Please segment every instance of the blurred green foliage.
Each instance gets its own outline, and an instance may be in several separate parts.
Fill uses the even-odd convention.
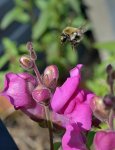
[[[87,86],[98,95],[101,96],[103,96],[109,92],[109,88],[106,81],[107,76],[106,72],[106,68],[108,64],[112,64],[113,68],[115,65],[114,66],[115,62],[115,42],[113,41],[109,42],[103,42],[99,43],[99,42],[94,44],[93,47],[97,48],[99,50],[101,59],[101,63],[95,66],[94,67],[94,75],[90,78],[91,79],[87,81]]]
[[[60,40],[60,36],[63,29],[67,26],[72,26],[79,27],[84,24],[85,20],[81,10],[81,1],[79,0],[62,0],[64,1],[58,0],[33,0],[35,1],[29,0],[14,0],[15,4],[15,7],[5,14],[0,24],[1,29],[6,29],[11,23],[15,21],[19,22],[23,24],[31,24],[32,29],[32,33],[31,38],[39,58],[39,52],[45,53],[44,54],[44,59],[40,58],[42,59],[42,61],[39,59],[37,63],[39,67],[42,67],[44,63],[49,64],[53,64],[51,63],[57,64],[59,68],[60,74],[61,75],[63,74],[62,78],[64,77],[65,71],[72,67],[76,65],[77,61],[77,53],[75,53],[72,49],[69,44],[63,45],[61,45]],[[3,39],[3,44],[5,48],[5,50],[4,54],[1,58],[0,68],[4,68],[5,64],[9,62],[8,66],[5,72],[3,69],[1,73],[0,71],[0,78],[7,71],[9,71],[18,72],[23,70],[19,67],[18,60],[21,54],[27,53],[25,43],[21,44],[23,45],[18,45],[14,42],[9,40],[10,39]]]
[[[3,80],[4,74],[8,72],[8,71],[12,72],[16,71],[17,72],[21,72],[23,70],[19,65],[19,57],[20,57],[18,52],[17,47],[15,42],[13,42],[7,38],[5,38],[3,39],[3,43],[5,50],[4,55],[1,57],[0,62],[0,69],[2,69],[0,72],[0,86],[1,88],[3,84]]]
[[[32,28],[32,32],[31,37],[35,49],[38,54],[38,59],[37,64],[39,68],[43,68],[47,64],[55,64],[58,66],[60,73],[60,79],[63,80],[66,75],[67,70],[71,68],[76,65],[78,59],[77,52],[73,51],[69,44],[61,45],[60,40],[60,36],[62,31],[66,26],[70,26],[79,27],[86,22],[84,15],[82,11],[81,6],[82,1],[80,0],[37,0],[14,0],[16,6],[6,14],[2,20],[0,24],[1,29],[7,28],[14,20],[23,24],[30,24]],[[86,81],[87,87],[98,94],[103,96],[108,91],[108,87],[106,83],[106,75],[105,68],[109,63],[114,64],[115,60],[114,58],[115,54],[114,52],[115,46],[115,42],[100,43],[96,43],[92,46],[92,42],[88,41],[87,37],[85,37],[83,42],[89,50],[91,46],[100,50],[100,54],[106,55],[101,57],[101,63],[94,66],[93,68],[94,72],[92,76]],[[19,65],[18,59],[23,54],[27,53],[25,43],[18,45],[14,42],[4,37],[3,42],[5,49],[4,55],[1,57],[0,64],[0,69],[3,69],[0,73],[1,82],[4,74],[9,71],[16,72],[21,72],[23,69]],[[41,57],[39,54],[41,53],[45,54]]]

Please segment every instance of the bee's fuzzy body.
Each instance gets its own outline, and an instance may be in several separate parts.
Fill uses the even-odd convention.
[[[85,30],[81,28],[67,27],[62,31],[61,38],[61,43],[70,42],[70,43],[72,46],[73,47],[74,47],[79,44],[80,41],[82,40],[84,32],[85,32]]]

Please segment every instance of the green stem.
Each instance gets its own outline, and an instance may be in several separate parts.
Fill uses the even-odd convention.
[[[44,107],[45,111],[46,119],[49,132],[50,144],[50,150],[54,150],[53,143],[53,137],[52,124],[50,117],[49,107],[46,105]]]

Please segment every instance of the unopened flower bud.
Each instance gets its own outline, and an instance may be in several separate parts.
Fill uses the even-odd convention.
[[[110,111],[111,110],[107,109],[104,103],[102,98],[97,97],[93,99],[90,106],[91,106],[93,112],[95,117],[99,119],[101,121],[106,121],[108,118]]]
[[[30,69],[33,68],[33,62],[28,55],[24,55],[26,56],[22,56],[19,60],[20,64],[21,64],[22,68],[26,69]]]
[[[49,99],[51,95],[51,94],[50,90],[42,85],[39,85],[33,90],[32,95],[33,99],[37,102],[41,102],[39,103],[43,102],[47,102]]]
[[[109,74],[112,70],[113,68],[111,64],[109,64],[106,68],[106,72]]]
[[[57,66],[55,65],[51,65],[47,67],[46,68],[44,72],[43,79],[44,84],[48,87],[53,89],[54,88],[56,87],[57,81],[59,76],[59,72]]]
[[[106,108],[110,109],[108,108],[112,108],[114,97],[113,95],[108,95],[104,96],[104,97],[103,101],[106,107]]]

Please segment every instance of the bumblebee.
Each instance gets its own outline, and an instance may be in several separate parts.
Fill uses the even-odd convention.
[[[79,28],[70,27],[66,27],[62,32],[61,37],[61,42],[62,44],[66,42],[71,42],[69,43],[73,46],[71,47],[76,47],[80,42],[82,40],[83,36],[86,31],[86,29],[81,27]]]

